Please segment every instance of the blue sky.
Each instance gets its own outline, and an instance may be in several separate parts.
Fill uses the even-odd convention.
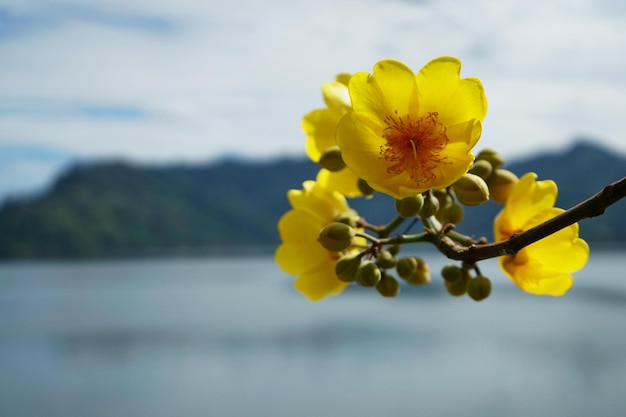
[[[0,154],[0,195],[43,185],[70,160],[119,157],[150,163],[207,161],[225,154],[257,158],[303,154],[304,139],[299,120],[309,110],[322,106],[320,85],[340,72],[370,71],[376,60],[397,58],[417,70],[430,59],[443,55],[455,55],[463,60],[462,76],[477,76],[483,80],[490,106],[479,147],[494,147],[510,158],[562,148],[578,136],[591,137],[626,154],[626,78],[626,3],[620,0],[544,0],[536,4],[523,0],[347,0],[286,1],[280,0],[179,1],[147,0],[0,0]]]

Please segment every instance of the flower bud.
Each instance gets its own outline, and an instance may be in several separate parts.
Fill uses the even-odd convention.
[[[483,160],[488,161],[494,170],[499,168],[503,165],[504,161],[501,155],[496,151],[492,149],[482,149],[476,157],[476,161]]]
[[[323,152],[318,162],[320,166],[332,172],[338,171],[346,167],[346,165],[342,158],[341,151],[338,146],[331,146]]]
[[[404,259],[412,259],[414,263],[415,267],[411,273],[407,275],[407,271],[402,271],[405,276],[401,275],[404,280],[408,283],[414,285],[421,285],[429,283],[431,280],[430,272],[428,264],[422,259],[418,257],[413,257]],[[401,271],[398,271],[399,276]]]
[[[467,292],[470,297],[474,300],[478,302],[483,300],[489,297],[492,288],[491,281],[487,278],[480,275],[475,278],[471,280],[468,286]]]
[[[467,293],[468,287],[471,280],[471,277],[468,271],[462,269],[462,276],[458,281],[452,282],[445,281],[445,286],[447,291],[450,295],[458,297],[463,295]]]
[[[469,206],[475,206],[481,204],[489,199],[489,188],[484,180],[476,174],[466,173],[458,180],[453,185],[453,189],[458,200],[463,204]]]
[[[428,218],[434,215],[438,212],[440,208],[440,204],[438,199],[428,192],[425,198],[423,206],[419,214],[421,218]]]
[[[453,283],[458,281],[462,278],[463,274],[463,270],[459,267],[453,264],[449,264],[444,266],[441,271],[441,274],[444,280],[447,282]]]
[[[433,194],[438,201],[439,203],[439,207],[440,209],[445,207],[453,202],[452,198],[451,197],[446,190],[433,190]]]
[[[324,248],[332,252],[338,252],[347,249],[352,244],[352,240],[355,235],[355,232],[353,228],[343,223],[333,222],[327,225],[321,230],[317,240],[321,243]]]
[[[378,255],[377,257],[376,264],[380,267],[384,269],[394,268],[392,267],[396,266],[397,260],[391,252],[387,250],[381,250]]]
[[[397,280],[391,276],[387,274],[383,274],[380,280],[376,285],[376,289],[382,296],[387,297],[394,297],[398,295],[400,290],[400,286]]]
[[[367,182],[366,180],[359,178],[357,184],[357,186],[360,192],[367,198],[371,198],[375,191]]]
[[[457,225],[462,221],[464,214],[464,210],[462,206],[457,203],[453,203],[440,211],[438,218],[442,223],[451,223]]]
[[[423,195],[419,194],[413,197],[409,197],[399,200],[395,199],[395,206],[397,211],[401,217],[405,218],[409,218],[418,215],[423,206],[424,200]]]
[[[365,287],[372,287],[376,285],[381,279],[381,272],[378,266],[373,262],[368,260],[361,264],[357,271],[357,282]]]
[[[493,172],[493,168],[490,162],[486,160],[482,159],[483,160],[476,160],[475,162],[469,171],[469,173],[475,174],[484,179],[488,178],[491,174]]]
[[[400,245],[396,244],[394,244],[389,246],[388,250],[391,254],[395,256],[396,255],[400,252]]]
[[[491,199],[496,202],[501,204],[505,204],[514,186],[518,182],[518,177],[510,171],[505,169],[496,169],[487,180],[487,184],[489,188]]]
[[[357,275],[357,271],[361,264],[361,254],[349,254],[344,256],[338,260],[335,266],[335,272],[339,280],[346,282],[351,282],[355,280]]]
[[[396,267],[396,271],[401,278],[405,279],[415,273],[417,269],[418,263],[417,259],[414,257],[406,257],[398,260]]]

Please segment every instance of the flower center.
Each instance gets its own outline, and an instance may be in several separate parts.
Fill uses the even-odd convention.
[[[438,112],[430,113],[416,120],[411,119],[409,114],[402,118],[396,111],[394,115],[387,116],[384,121],[387,126],[383,131],[383,136],[386,140],[386,144],[380,147],[380,157],[386,160],[390,164],[387,169],[388,173],[400,174],[407,171],[409,175],[418,185],[436,179],[433,169],[445,162],[446,157],[440,155],[448,142],[445,127],[438,120]]]

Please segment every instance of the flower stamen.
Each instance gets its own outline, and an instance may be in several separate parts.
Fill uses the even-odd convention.
[[[448,142],[445,127],[438,120],[438,112],[432,112],[416,120],[412,120],[409,114],[401,118],[396,110],[395,115],[385,116],[384,123],[388,126],[384,128],[382,137],[388,142],[380,147],[380,157],[389,162],[387,172],[397,174],[408,172],[409,176],[419,185],[435,179],[434,169],[445,162],[446,157],[439,154],[444,150]]]

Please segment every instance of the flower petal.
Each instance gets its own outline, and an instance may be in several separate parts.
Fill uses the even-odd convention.
[[[321,186],[330,190],[334,190],[348,197],[354,198],[362,195],[358,187],[358,178],[354,172],[347,167],[338,171],[332,172],[325,169],[320,170],[316,178],[316,182]]]
[[[357,73],[351,79],[349,85],[351,102],[354,111],[368,118],[382,121],[387,116],[397,112],[401,115],[408,114],[410,108],[414,106],[417,100],[415,75],[411,69],[401,62],[393,60],[383,60],[376,64],[371,75],[364,72]]]
[[[306,147],[307,154],[312,161],[318,162],[322,153],[332,146],[337,145],[335,140],[337,124],[346,112],[328,109],[319,109],[310,112],[305,115],[302,121],[302,128],[307,136]]]
[[[334,270],[335,262],[328,262],[319,265],[299,275],[294,284],[295,288],[307,297],[310,301],[317,301],[329,295],[337,294],[344,290],[349,283],[341,281],[337,278]]]
[[[445,126],[473,119],[483,120],[487,111],[487,102],[481,80],[474,78],[460,79],[461,61],[452,57],[441,57],[431,61],[421,69],[417,76],[417,82],[420,104],[420,113],[438,112],[441,121]]]

